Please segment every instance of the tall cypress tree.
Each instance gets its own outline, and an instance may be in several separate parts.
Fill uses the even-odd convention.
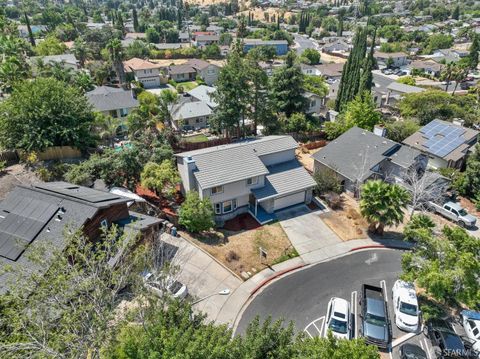
[[[354,39],[354,44],[343,70],[342,77],[340,83],[335,106],[336,111],[341,111],[346,104],[354,98],[358,93],[360,85],[361,70],[362,64],[363,66],[366,52],[366,46],[367,32],[366,28],[360,27],[358,29]]]
[[[472,69],[476,69],[478,65],[479,59],[480,43],[477,34],[473,33],[472,45],[470,46],[469,61],[469,67]]]
[[[32,30],[31,29],[30,22],[28,16],[26,12],[24,12],[24,15],[27,28],[29,39],[30,42],[32,46],[33,47],[37,46],[36,45]]]
[[[134,30],[135,32],[139,32],[139,28],[138,17],[137,12],[135,7],[132,11],[133,24]]]
[[[375,65],[374,51],[376,38],[376,29],[375,29],[372,40],[372,45],[371,43],[370,51],[366,59],[365,64],[360,81],[359,92],[361,95],[365,91],[370,92],[373,84],[373,78],[372,71]]]

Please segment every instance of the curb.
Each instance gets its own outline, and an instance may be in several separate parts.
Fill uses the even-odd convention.
[[[259,290],[264,286],[275,279],[285,274],[304,267],[307,265],[305,264],[300,264],[295,266],[278,272],[272,276],[268,278],[267,278],[257,285],[250,293],[249,298],[252,296]]]
[[[366,245],[352,248],[347,252],[352,252],[365,249],[385,248],[388,249],[408,250],[409,250],[413,249],[411,247],[392,245],[387,245],[380,244],[376,245]]]

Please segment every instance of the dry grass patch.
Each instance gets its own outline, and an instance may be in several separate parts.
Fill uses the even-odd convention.
[[[298,256],[285,233],[279,223],[274,223],[265,225],[256,229],[239,232],[233,232],[222,230],[200,235],[194,235],[183,232],[181,234],[209,253],[227,267],[239,275],[243,272],[248,272],[252,275],[270,265],[277,263],[284,260]],[[261,247],[268,252],[267,260],[260,260],[259,247]]]
[[[320,148],[315,149],[311,150],[307,150],[306,148],[300,148],[296,149],[296,156],[299,161],[308,171],[313,172],[314,168],[314,160],[311,156],[315,153],[322,149]]]

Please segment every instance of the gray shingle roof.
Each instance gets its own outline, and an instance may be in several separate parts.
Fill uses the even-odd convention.
[[[265,179],[265,186],[260,188],[254,189],[252,191],[259,202],[261,202],[268,199],[290,194],[313,187],[317,184],[301,164],[296,160],[286,162],[268,167],[269,173]]]
[[[193,102],[185,102],[179,105],[176,109],[172,114],[173,120],[177,121],[182,119],[186,119],[212,115],[212,111],[210,107],[205,102],[199,101]]]
[[[392,158],[392,162],[396,163],[404,167],[408,167],[408,159],[412,164],[415,157],[409,158],[413,154],[407,149],[403,149],[400,144],[357,127],[353,127],[339,137],[317,152],[312,157],[316,160],[337,172],[343,176],[353,181],[358,181],[362,182],[373,174],[372,168],[387,158]],[[418,156],[421,153],[417,151]]]
[[[200,85],[189,91],[187,93],[193,97],[194,97],[200,101],[202,101],[206,103],[209,107],[214,108],[218,106],[218,104],[212,99],[211,94],[213,94],[216,90],[216,88],[204,85]]]
[[[398,92],[405,93],[405,94],[414,93],[424,92],[425,90],[424,88],[416,87],[418,86],[413,86],[396,82],[391,82],[387,87],[387,89]]]
[[[114,88],[106,86],[100,86],[92,91],[86,93],[86,96],[91,105],[99,112],[106,111],[117,110],[123,108],[134,108],[139,106],[139,103],[137,99],[133,98],[131,91],[126,90],[119,88]]]
[[[194,174],[198,182],[203,189],[234,182],[248,178],[268,174],[268,170],[259,157],[265,155],[297,148],[299,144],[290,136],[268,136],[261,139],[234,144],[220,146],[182,153],[175,155],[181,157],[192,157],[195,161],[198,170]]]

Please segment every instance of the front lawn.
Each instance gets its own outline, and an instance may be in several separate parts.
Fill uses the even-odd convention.
[[[224,230],[218,230],[210,232],[206,234],[198,235],[182,232],[181,235],[190,240],[200,247],[205,250],[227,267],[239,275],[243,272],[249,272],[251,276],[269,266],[296,257],[298,254],[291,244],[286,234],[279,223],[274,223],[265,225],[255,229],[236,232]],[[259,246],[267,252],[267,258],[262,260],[260,259]]]
[[[205,142],[208,141],[208,137],[206,135],[202,134],[195,134],[197,135],[187,136],[182,138],[183,141],[193,143]]]
[[[199,84],[195,81],[191,81],[187,82],[180,82],[176,84],[182,86],[185,92],[187,92],[199,86]]]

